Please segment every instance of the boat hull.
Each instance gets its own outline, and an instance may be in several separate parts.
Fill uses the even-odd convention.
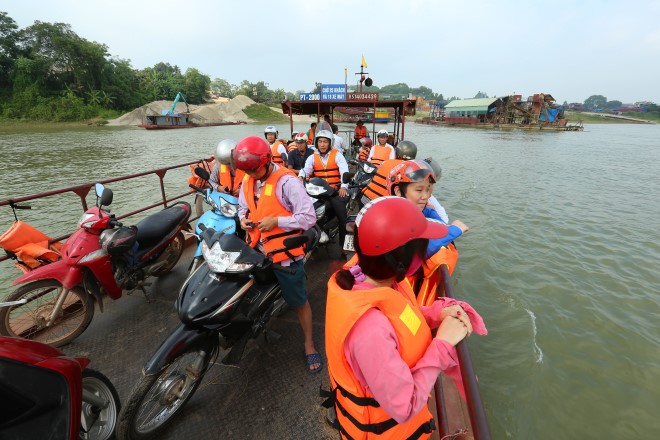
[[[169,125],[147,124],[141,124],[137,126],[148,130],[163,129],[173,129],[188,128],[207,127],[214,126],[237,125],[242,125],[247,123],[243,121],[239,121],[235,122],[230,122],[208,123],[197,123],[174,125]]]

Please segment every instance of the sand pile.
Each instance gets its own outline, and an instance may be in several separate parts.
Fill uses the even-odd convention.
[[[248,118],[242,110],[246,107],[255,103],[248,97],[240,95],[226,102],[198,105],[190,105],[191,121],[198,123],[233,122],[240,121],[248,121]],[[172,103],[171,101],[154,101],[138,108],[113,120],[108,121],[108,125],[113,126],[128,126],[143,124],[146,115],[154,115],[161,114],[163,110],[169,110]],[[186,111],[186,104],[179,102],[174,111],[182,113]]]

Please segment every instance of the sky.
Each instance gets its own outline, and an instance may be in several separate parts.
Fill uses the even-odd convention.
[[[592,94],[627,103],[646,101],[660,102],[660,0],[589,0],[545,2],[530,0],[470,1],[426,0],[270,0],[160,0],[156,1],[132,0],[0,0],[0,11],[4,11],[23,29],[36,21],[68,23],[81,38],[107,45],[111,56],[129,60],[136,70],[166,62],[185,70],[192,67],[214,79],[219,77],[232,83],[265,81],[271,89],[311,91],[317,81],[326,84],[344,84],[346,68],[349,85],[355,84],[363,54],[367,65],[366,71],[378,87],[403,82],[414,88],[424,85],[447,97],[472,98],[480,91],[493,95],[549,93],[559,102],[582,102]]]

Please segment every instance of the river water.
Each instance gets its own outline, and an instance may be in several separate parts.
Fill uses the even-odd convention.
[[[456,295],[470,302],[483,316],[490,332],[487,337],[471,336],[470,347],[494,439],[643,439],[660,438],[660,270],[660,177],[660,126],[634,125],[589,125],[584,132],[559,133],[465,129],[406,124],[406,138],[417,143],[420,158],[432,156],[442,162],[443,176],[435,191],[451,218],[462,219],[472,230],[457,241],[461,257],[454,278]],[[218,140],[261,133],[262,126],[248,125],[177,130],[149,131],[133,128],[92,128],[30,131],[0,129],[0,200],[167,166],[209,156]],[[20,217],[55,237],[73,230],[81,209],[75,195],[33,202],[34,210],[18,212]],[[156,177],[147,178],[131,185],[115,183],[113,208],[118,214],[159,199]],[[7,262],[0,264],[0,297],[11,291],[6,287],[19,273]],[[184,192],[187,170],[167,173],[165,180],[168,190]],[[3,232],[14,220],[9,207],[0,208],[0,227]]]

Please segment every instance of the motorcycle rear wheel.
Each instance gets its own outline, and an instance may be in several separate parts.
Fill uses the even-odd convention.
[[[50,327],[46,327],[46,323],[63,289],[61,283],[53,279],[34,281],[21,286],[6,298],[7,301],[18,301],[26,298],[26,303],[0,309],[0,334],[7,336],[19,337],[44,343],[57,347],[67,344],[80,335],[90,325],[94,312],[94,302],[91,296],[78,287],[71,289],[59,315]]]
[[[210,362],[214,355],[203,351],[192,350],[181,353],[157,374],[144,375],[134,387],[119,417],[118,436],[119,440],[145,440],[158,438],[160,433],[173,421],[175,415],[181,410],[197,389],[208,369]]]
[[[87,421],[88,425],[85,432],[81,426],[80,440],[108,440],[114,438],[115,431],[121,406],[118,394],[113,384],[104,374],[92,369],[85,369],[83,372],[82,384],[84,392],[90,393],[104,400],[109,404],[106,408],[99,408],[90,402],[86,401],[84,393],[83,395],[82,410],[82,419]]]
[[[172,270],[179,260],[182,254],[184,249],[185,239],[183,233],[179,232],[179,233],[174,239],[168,246],[164,252],[161,258],[165,258],[167,262],[164,266],[152,273],[153,276],[158,277],[162,276],[168,273]]]

